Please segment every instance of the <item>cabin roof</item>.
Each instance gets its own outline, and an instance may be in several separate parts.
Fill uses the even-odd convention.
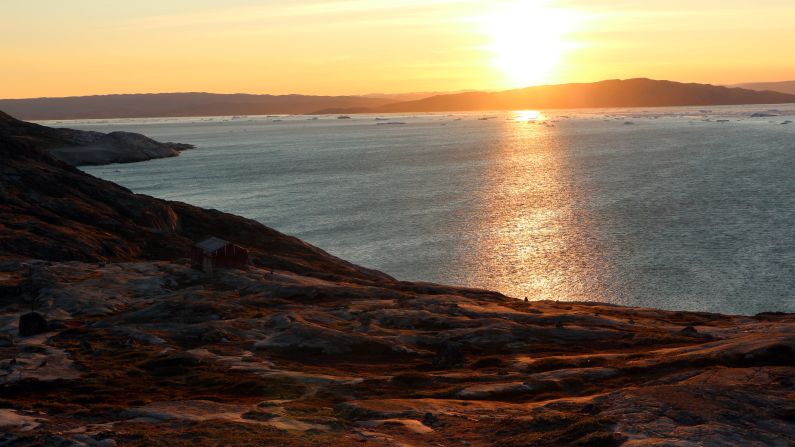
[[[215,237],[211,237],[195,244],[194,246],[202,250],[206,253],[214,252],[220,249],[229,244],[229,242],[225,240]]]

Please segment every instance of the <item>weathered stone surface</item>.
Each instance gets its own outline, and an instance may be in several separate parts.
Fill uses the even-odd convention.
[[[795,444],[795,315],[733,316],[627,308],[596,303],[523,302],[488,291],[396,281],[389,276],[347,263],[302,242],[242,218],[135,195],[115,185],[90,178],[33,148],[0,138],[0,256],[5,279],[32,281],[43,313],[62,322],[47,333],[17,339],[14,345],[0,346],[0,383],[4,407],[0,413],[0,428],[15,445],[182,445],[188,442],[225,445],[444,446],[650,446],[673,445],[781,446]],[[251,267],[206,278],[181,260],[193,239],[212,233],[250,247],[253,260]],[[19,299],[0,301],[0,332],[14,332],[21,310]]]
[[[320,280],[290,272],[253,267],[240,271],[220,271],[216,278],[190,277],[190,266],[166,262],[94,263],[69,262],[38,265],[37,276],[47,279],[48,313],[61,314],[67,326],[29,345],[4,348],[17,350],[18,365],[0,364],[10,385],[26,379],[73,381],[77,387],[105,390],[96,404],[130,409],[100,417],[102,423],[144,424],[164,436],[171,421],[267,426],[302,433],[336,433],[329,427],[347,427],[335,440],[362,432],[410,445],[449,441],[453,445],[589,445],[649,445],[698,443],[703,435],[716,445],[786,445],[795,439],[795,356],[795,315],[776,315],[774,324],[769,317],[715,316],[699,321],[697,338],[682,332],[683,323],[699,315],[592,304],[518,301],[498,295],[448,289],[444,295],[417,292],[404,283],[391,288],[388,300],[373,295],[373,286]],[[30,398],[74,406],[80,395],[46,391]],[[135,358],[124,366],[124,389],[112,382],[120,370],[117,358]],[[258,291],[242,293],[236,285],[256,283]],[[126,441],[141,428],[130,429],[113,439]],[[130,393],[147,402],[136,404],[126,396]],[[104,305],[106,313],[84,312]],[[292,295],[273,295],[287,286]],[[49,421],[36,429],[49,434]],[[81,370],[76,372],[70,362],[79,362]]]
[[[463,367],[465,363],[465,357],[463,349],[461,345],[455,342],[445,341],[437,348],[437,354],[434,360],[433,365],[438,368],[446,369],[459,368]]]

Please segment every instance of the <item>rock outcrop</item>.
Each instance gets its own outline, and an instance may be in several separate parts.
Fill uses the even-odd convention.
[[[300,241],[244,218],[138,195],[85,174],[18,140],[0,138],[0,336],[0,427],[0,445],[111,445],[454,446],[783,446],[795,443],[795,315],[772,313],[752,317],[628,308],[598,303],[525,302],[488,291],[397,281],[386,275],[344,262]],[[212,277],[191,268],[186,256],[191,242],[211,233],[250,247],[253,263],[244,270],[220,270]],[[33,298],[49,323],[46,333],[17,338],[16,323]]]
[[[169,202],[135,194],[118,185],[98,179],[54,159],[31,142],[5,137],[0,133],[0,230],[0,256],[22,257],[60,261],[78,260],[103,262],[142,259],[150,260],[171,259],[188,256],[193,243],[212,235],[243,245],[249,249],[253,263],[263,267],[290,269],[312,276],[353,278],[372,282],[395,281],[385,274],[357,266],[332,256],[296,238],[284,235],[255,221],[213,210],[207,210],[177,202]]]
[[[20,315],[19,319],[18,332],[20,336],[25,337],[31,336],[47,332],[49,328],[47,320],[38,312],[30,312],[25,314]]]
[[[53,157],[73,166],[138,162],[152,159],[178,156],[181,151],[193,148],[193,145],[177,143],[161,143],[140,134],[125,132],[104,133],[63,128],[53,128],[18,120],[0,111],[0,135],[26,142],[49,152]]]

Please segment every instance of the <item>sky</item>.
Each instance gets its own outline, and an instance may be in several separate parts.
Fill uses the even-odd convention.
[[[294,93],[328,95],[506,89],[534,85],[639,77],[719,84],[795,80],[795,0],[483,0],[139,0],[126,2],[99,0],[1,0],[0,9],[0,98],[198,91],[222,93]]]

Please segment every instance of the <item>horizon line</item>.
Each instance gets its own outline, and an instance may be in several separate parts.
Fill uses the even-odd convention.
[[[145,96],[191,94],[262,96],[272,96],[276,97],[289,96],[320,97],[342,97],[379,98],[379,96],[392,96],[428,94],[432,96],[480,92],[505,92],[540,87],[546,87],[566,85],[589,84],[612,81],[625,81],[642,79],[658,81],[663,81],[687,84],[710,85],[719,87],[736,88],[744,88],[740,86],[751,84],[773,84],[795,82],[795,79],[776,81],[753,81],[730,84],[724,84],[704,82],[680,81],[668,79],[658,79],[640,76],[636,77],[604,79],[585,82],[569,82],[538,84],[501,89],[467,89],[452,91],[446,91],[424,92],[420,91],[398,92],[391,93],[385,92],[357,94],[321,94],[299,93],[259,93],[233,92],[227,93],[204,91],[173,91],[155,92],[82,94],[62,96],[46,96],[15,98],[0,98],[0,101],[14,101],[56,99],[83,98],[115,96]]]

